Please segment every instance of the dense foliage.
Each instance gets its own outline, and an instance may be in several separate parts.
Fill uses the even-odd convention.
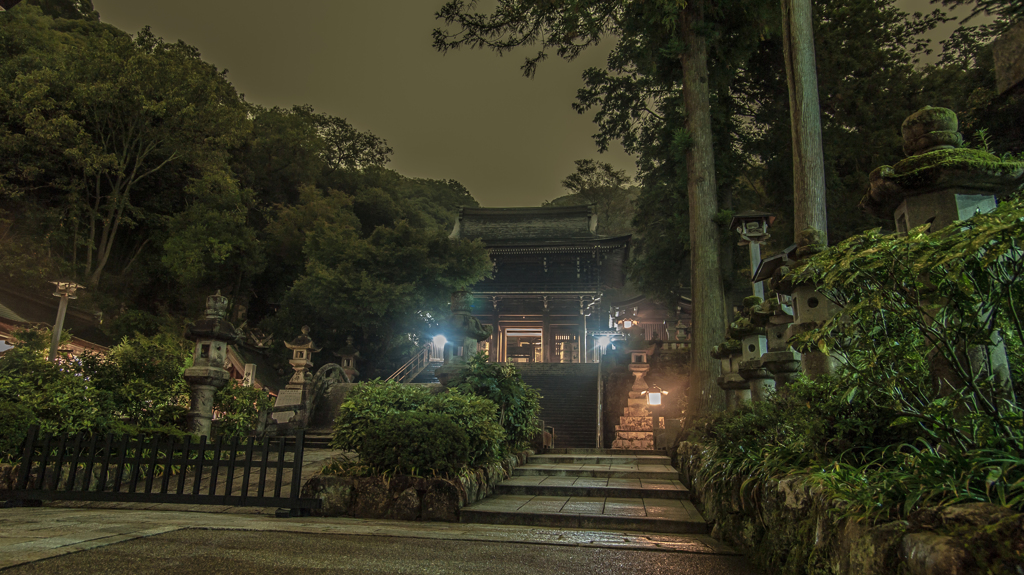
[[[0,357],[0,402],[10,402],[28,410],[44,432],[56,433],[81,431],[123,433],[145,432],[181,434],[189,398],[188,387],[181,375],[192,348],[185,342],[142,337],[125,340],[113,348],[107,357],[87,354],[53,363],[46,360],[47,333],[20,332],[21,343]]]
[[[27,0],[0,15],[0,236],[5,248],[0,255],[0,272],[12,287],[32,294],[57,277],[89,285],[76,304],[105,314],[105,327],[115,339],[138,332],[150,336],[198,315],[205,297],[217,290],[231,298],[232,320],[287,339],[309,324],[320,346],[337,350],[353,335],[370,372],[396,361],[426,333],[446,307],[449,291],[472,284],[490,270],[480,244],[446,238],[461,205],[477,205],[468,191],[456,181],[407,178],[384,168],[393,152],[383,138],[307,106],[265,108],[244,102],[222,71],[202,59],[197,49],[182,42],[165,42],[146,29],[132,36],[101,21],[89,2],[74,0]]]
[[[470,360],[468,370],[453,383],[453,387],[464,394],[473,394],[487,399],[496,404],[499,411],[499,422],[505,430],[506,441],[512,449],[525,449],[537,434],[541,431],[539,419],[541,397],[538,391],[528,385],[523,381],[518,369],[514,364],[487,363],[486,354],[480,353]]]
[[[880,235],[877,230],[858,235],[815,256],[795,277],[817,281],[820,292],[845,307],[843,314],[797,339],[795,344],[828,352],[840,362],[836,374],[817,382],[800,381],[767,402],[716,419],[705,428],[711,471],[722,478],[748,474],[754,480],[797,472],[809,473],[852,513],[880,520],[906,516],[917,507],[984,500],[1024,511],[1024,406],[1021,402],[1024,329],[1019,303],[1024,295],[1024,260],[1020,256],[1019,238],[1024,237],[1024,204],[1019,199],[1003,202],[995,212],[976,216],[927,235],[922,228],[905,235]],[[991,350],[1001,347],[1008,351],[1014,384],[1008,384],[1008,374]]]
[[[539,394],[523,383],[513,365],[488,364],[480,354],[472,362],[468,373],[457,386],[442,393],[432,394],[424,387],[380,380],[361,383],[352,390],[340,408],[335,423],[332,447],[359,453],[361,463],[372,467],[374,471],[408,473],[413,466],[418,473],[456,474],[468,467],[478,467],[496,462],[511,451],[522,449],[538,431]],[[441,455],[433,455],[435,464],[425,465],[419,454],[428,446],[435,445],[445,453],[464,442],[452,443],[444,437],[447,427],[422,427],[427,419],[406,417],[413,412],[440,416],[466,434],[464,449],[451,451],[452,455],[465,452],[458,459],[443,461]],[[404,464],[382,465],[383,458],[393,463],[400,455]],[[417,428],[417,434],[399,433],[395,430]],[[383,448],[389,455],[378,453]],[[407,461],[420,461],[414,465]]]
[[[0,411],[5,428],[0,430],[5,442],[0,458],[15,455],[11,446],[23,442],[28,420],[38,424],[44,433],[79,432],[126,434],[143,433],[181,435],[186,434],[186,417],[190,399],[189,389],[182,372],[191,364],[192,344],[182,339],[166,334],[149,337],[138,335],[124,340],[112,348],[106,356],[91,354],[49,362],[46,357],[49,341],[49,331],[24,331],[19,333],[17,345],[0,357]],[[232,382],[217,393],[214,407],[219,423],[219,432],[225,436],[247,436],[257,428],[257,413],[272,406],[272,400],[266,391]]]
[[[442,413],[422,411],[399,412],[368,427],[360,453],[362,462],[376,469],[407,475],[421,475],[432,473],[444,476],[454,476],[470,463],[470,435],[450,416]]]

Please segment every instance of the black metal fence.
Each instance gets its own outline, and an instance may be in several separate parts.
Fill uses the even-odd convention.
[[[24,445],[19,473],[13,492],[7,494],[7,500],[71,500],[274,507],[291,508],[291,516],[320,506],[320,499],[300,499],[303,452],[303,433],[300,429],[294,437],[284,437],[258,441],[252,438],[240,441],[237,437],[227,441],[220,438],[209,444],[205,436],[195,443],[190,436],[183,440],[154,438],[88,434],[83,432],[71,437],[66,434],[39,436],[39,428],[34,426],[30,429]]]

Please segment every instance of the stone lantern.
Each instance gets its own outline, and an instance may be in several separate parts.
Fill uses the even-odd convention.
[[[77,298],[77,290],[86,288],[72,281],[57,281],[51,283],[55,284],[56,288],[53,296],[61,298],[58,308],[58,312],[52,332],[51,344],[48,357],[48,361],[55,362],[62,332],[69,300]]]
[[[773,287],[777,293],[789,296],[793,319],[786,332],[786,340],[791,339],[795,336],[816,329],[840,312],[842,308],[817,291],[816,286],[808,282],[794,284],[791,278],[786,276],[791,267],[798,267],[806,260],[825,249],[824,233],[818,230],[808,229],[798,233],[796,247],[791,251],[792,257],[775,271],[773,278]],[[827,354],[816,350],[807,350],[800,356],[802,371],[809,377],[813,378],[832,373],[835,366],[833,358]]]
[[[341,349],[334,355],[339,358],[341,367],[349,382],[354,382],[359,375],[359,371],[356,368],[356,364],[359,358],[359,352],[353,345],[355,339],[351,336],[346,337],[346,346]]]
[[[917,227],[930,224],[931,231],[941,229],[956,221],[962,221],[979,212],[984,213],[995,209],[997,197],[1020,188],[1024,177],[1024,163],[1007,161],[980,150],[960,147],[962,140],[956,115],[951,109],[926,107],[906,118],[901,128],[907,158],[891,166],[881,166],[871,172],[869,190],[859,203],[862,209],[878,217],[893,217],[898,233],[905,233]]]
[[[775,292],[779,284],[794,262],[788,257],[796,250],[796,245],[792,245],[776,255],[762,261],[755,272],[753,281],[768,281],[771,288],[767,299],[758,306],[751,307],[751,323],[764,327],[767,350],[761,357],[761,365],[773,375],[775,388],[781,390],[796,379],[801,371],[801,354],[793,349],[789,344],[789,328],[794,320],[794,313],[789,296]]]
[[[748,245],[752,273],[756,271],[761,261],[760,244],[771,237],[767,230],[776,218],[772,213],[748,210],[735,215],[731,221],[730,228],[736,230],[741,238],[740,246]],[[758,281],[753,281],[753,294],[763,300],[765,296],[762,283]]]
[[[870,175],[870,189],[859,204],[865,211],[880,217],[893,217],[898,233],[905,233],[920,226],[929,225],[928,231],[936,231],[952,224],[995,209],[997,198],[1024,188],[1024,162],[1006,161],[981,150],[957,147],[963,142],[955,112],[945,108],[925,107],[907,118],[902,124],[903,148],[908,157],[894,165],[877,167]],[[1001,336],[994,332],[992,344],[973,346],[967,350],[971,363],[991,367],[996,385],[1010,386],[1010,370]],[[956,381],[955,372],[939,354],[932,358],[932,372],[938,380]]]
[[[732,411],[738,408],[741,402],[750,400],[750,393],[749,384],[739,373],[742,360],[742,342],[731,337],[723,343],[715,346],[711,353],[712,357],[721,361],[721,367],[722,375],[717,378],[717,384],[726,392],[726,404],[727,410]]]
[[[226,362],[228,345],[239,341],[233,325],[224,319],[227,311],[228,299],[218,293],[207,297],[205,317],[186,328],[186,338],[196,342],[193,358],[193,365],[185,370],[183,375],[191,390],[191,405],[188,415],[188,424],[189,430],[202,436],[210,436],[212,424],[214,398],[216,391],[225,386],[230,378],[230,374],[224,367]]]
[[[762,359],[768,350],[765,324],[754,320],[754,313],[761,308],[763,301],[755,295],[744,299],[744,310],[743,317],[729,327],[731,336],[740,340],[741,344],[741,355],[738,371],[739,375],[746,381],[751,401],[765,401],[767,393],[775,387],[774,382],[769,372],[763,364]]]
[[[305,423],[307,399],[312,391],[312,354],[321,351],[314,344],[308,334],[311,329],[307,326],[302,326],[300,335],[291,342],[286,342],[285,346],[292,351],[292,357],[289,361],[294,371],[285,388],[279,392],[275,403],[274,418],[279,424],[290,422],[299,426]],[[278,408],[294,408],[283,410]]]
[[[634,350],[630,352],[631,360],[628,369],[634,376],[635,380],[628,394],[627,405],[620,419],[620,424],[615,426],[615,438],[611,449],[653,449],[655,441],[654,433],[655,427],[651,409],[649,409],[649,399],[644,397],[650,389],[644,377],[651,367],[647,362],[647,352],[643,350]]]
[[[451,301],[451,317],[447,323],[443,334],[447,341],[444,352],[444,364],[435,370],[435,375],[441,383],[445,385],[466,369],[467,360],[477,353],[479,342],[486,340],[491,336],[493,327],[489,326],[484,326],[472,314],[472,308],[473,298],[471,293],[463,290],[452,293]]]

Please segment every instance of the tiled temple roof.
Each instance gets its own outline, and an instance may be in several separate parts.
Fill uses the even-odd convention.
[[[563,245],[596,242],[611,239],[600,236],[596,233],[597,217],[594,206],[578,206],[529,208],[461,208],[458,220],[451,235],[452,238],[481,239],[488,247],[524,245]]]

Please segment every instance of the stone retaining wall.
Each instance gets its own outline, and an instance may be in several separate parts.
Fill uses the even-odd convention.
[[[987,503],[975,503],[917,510],[908,520],[872,525],[843,518],[835,501],[830,501],[806,476],[794,475],[763,482],[737,477],[726,480],[712,480],[703,474],[700,445],[684,442],[678,448],[680,469],[691,490],[691,499],[712,527],[712,536],[745,552],[766,572],[782,574],[879,575],[926,575],[982,573],[1024,574],[1024,515]]]
[[[319,498],[322,502],[321,508],[311,513],[316,516],[348,516],[373,519],[423,520],[459,522],[461,507],[490,496],[497,484],[509,477],[516,466],[525,463],[532,451],[510,456],[500,462],[474,471],[458,480],[401,476],[386,479],[380,476],[363,477],[359,478],[343,476],[317,474],[306,482],[300,494],[305,498]]]

